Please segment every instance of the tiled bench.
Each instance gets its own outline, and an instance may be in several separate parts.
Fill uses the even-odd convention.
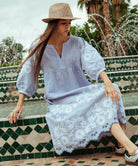
[[[113,82],[117,83],[120,88],[121,92],[123,93],[127,93],[138,92],[138,88],[137,84],[138,80],[138,71],[121,71],[119,72],[109,72],[108,75],[112,82]],[[10,82],[1,82],[0,85],[0,104],[6,103],[10,103],[17,102],[18,98],[18,92],[16,86],[16,81],[12,81]],[[25,98],[25,101],[34,101],[43,100],[44,93],[45,93],[44,81],[41,77],[39,80],[38,89],[36,93],[31,97],[30,98],[28,97]],[[88,77],[86,74],[87,79],[90,81],[91,81]]]
[[[118,71],[136,70],[138,70],[138,55],[132,55],[134,56],[118,57],[112,57],[104,58],[105,63],[107,71],[107,72]],[[18,66],[14,66],[12,67],[6,67],[0,68],[0,82],[15,81],[16,81],[17,77],[19,73],[19,70],[17,73]],[[43,78],[43,73],[44,72],[40,71],[39,78]]]
[[[50,134],[47,123],[45,119],[44,115],[40,116],[36,116],[25,117],[25,118],[18,121],[14,124],[10,124],[8,120],[9,119],[3,118],[5,119],[0,119],[0,161],[17,160],[21,159],[42,158],[57,156],[58,156],[55,152],[52,142]],[[116,140],[111,136],[109,137],[104,137],[99,141],[101,142],[92,141],[85,147],[87,148],[79,148],[74,150],[71,154],[66,152],[64,152],[61,156],[73,155],[80,154],[88,153],[91,154],[97,152],[109,152],[114,151],[114,147],[116,144]],[[138,114],[138,107],[130,107],[132,108],[126,107],[125,110],[127,118],[127,134],[131,141],[138,145],[138,135],[137,130],[138,120],[137,122]]]
[[[0,118],[0,161],[16,160],[20,159],[37,158],[43,158],[56,156],[47,123],[45,119],[44,115],[35,115],[33,116],[25,117],[20,120],[15,124],[10,124],[7,118]],[[122,93],[138,92],[138,88],[137,84],[138,80],[138,71],[137,60],[138,56],[132,56],[130,57],[125,57],[105,58],[106,67],[107,69],[108,75],[112,82],[114,82],[118,84]],[[18,92],[16,88],[16,81],[18,73],[16,71],[18,67],[11,67],[7,68],[0,68],[0,104],[12,103],[16,103],[18,99]],[[114,147],[117,141],[112,137],[105,137],[99,141],[101,142],[92,141],[88,144],[86,148],[79,148],[75,150],[70,154],[65,152],[61,155],[73,155],[86,153],[105,152],[109,152],[114,151]],[[138,105],[133,107],[126,107],[125,110],[127,117],[127,135],[134,143],[138,145],[138,134],[137,130],[138,120]],[[39,81],[37,93],[30,98],[26,97],[24,102],[31,101],[39,101],[44,100],[43,98],[45,90],[44,86],[43,75],[42,71],[39,76]],[[87,80],[91,81],[87,76],[86,74]]]

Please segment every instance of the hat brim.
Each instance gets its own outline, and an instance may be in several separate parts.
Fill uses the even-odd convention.
[[[67,20],[65,19],[72,20],[80,19],[81,18],[69,17],[59,17],[61,18],[57,17],[59,18],[48,18],[42,19],[43,22],[48,23],[51,21],[56,20],[57,20],[60,19],[58,20],[62,19]]]

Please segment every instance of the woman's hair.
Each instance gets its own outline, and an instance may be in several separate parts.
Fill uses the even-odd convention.
[[[49,22],[47,27],[43,34],[39,37],[39,41],[38,42],[34,48],[34,49],[31,50],[31,47],[30,49],[31,51],[28,56],[22,63],[19,67],[18,70],[19,70],[24,63],[31,57],[34,55],[35,52],[34,70],[34,80],[35,88],[38,80],[38,78],[40,67],[41,61],[45,48],[46,47],[50,37],[52,33],[55,28],[58,21],[59,20],[54,20],[50,22]]]

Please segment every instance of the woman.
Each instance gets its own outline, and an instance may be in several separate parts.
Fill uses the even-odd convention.
[[[10,123],[16,122],[16,121],[20,116],[23,110],[23,102],[26,95],[31,96],[36,92],[37,86],[37,82],[40,66],[43,71],[46,90],[45,99],[48,104],[49,111],[46,115],[46,121],[47,121],[56,153],[60,155],[64,151],[70,152],[79,147],[85,147],[90,140],[100,140],[103,136],[112,134],[118,141],[118,147],[116,147],[116,154],[120,153],[124,154],[126,148],[125,158],[126,162],[134,164],[138,161],[138,147],[130,141],[125,134],[125,127],[126,121],[125,114],[118,86],[115,84],[113,85],[106,74],[105,70],[105,65],[103,59],[96,50],[81,38],[79,37],[70,36],[69,32],[72,20],[76,19],[72,15],[69,5],[65,3],[58,3],[50,7],[49,14],[49,18],[43,19],[48,25],[45,31],[41,36],[39,42],[31,50],[29,55],[22,65],[23,67],[17,81],[17,87],[19,91],[19,100],[15,109],[8,116]],[[92,85],[87,81],[83,72],[82,66],[91,78],[97,80],[102,79],[104,83],[100,84]]]

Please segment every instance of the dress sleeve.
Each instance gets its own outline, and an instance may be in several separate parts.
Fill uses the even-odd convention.
[[[101,79],[99,75],[102,71],[106,71],[104,60],[94,47],[88,44],[84,39],[80,38],[81,42],[80,40],[81,57],[81,62],[82,66],[88,75],[92,80],[96,80],[97,82]]]
[[[22,93],[29,97],[30,97],[36,92],[37,88],[35,88],[34,81],[34,63],[35,57],[34,55],[28,59],[24,64],[22,67],[21,72],[19,74],[19,76],[18,76],[16,85],[19,93]]]

